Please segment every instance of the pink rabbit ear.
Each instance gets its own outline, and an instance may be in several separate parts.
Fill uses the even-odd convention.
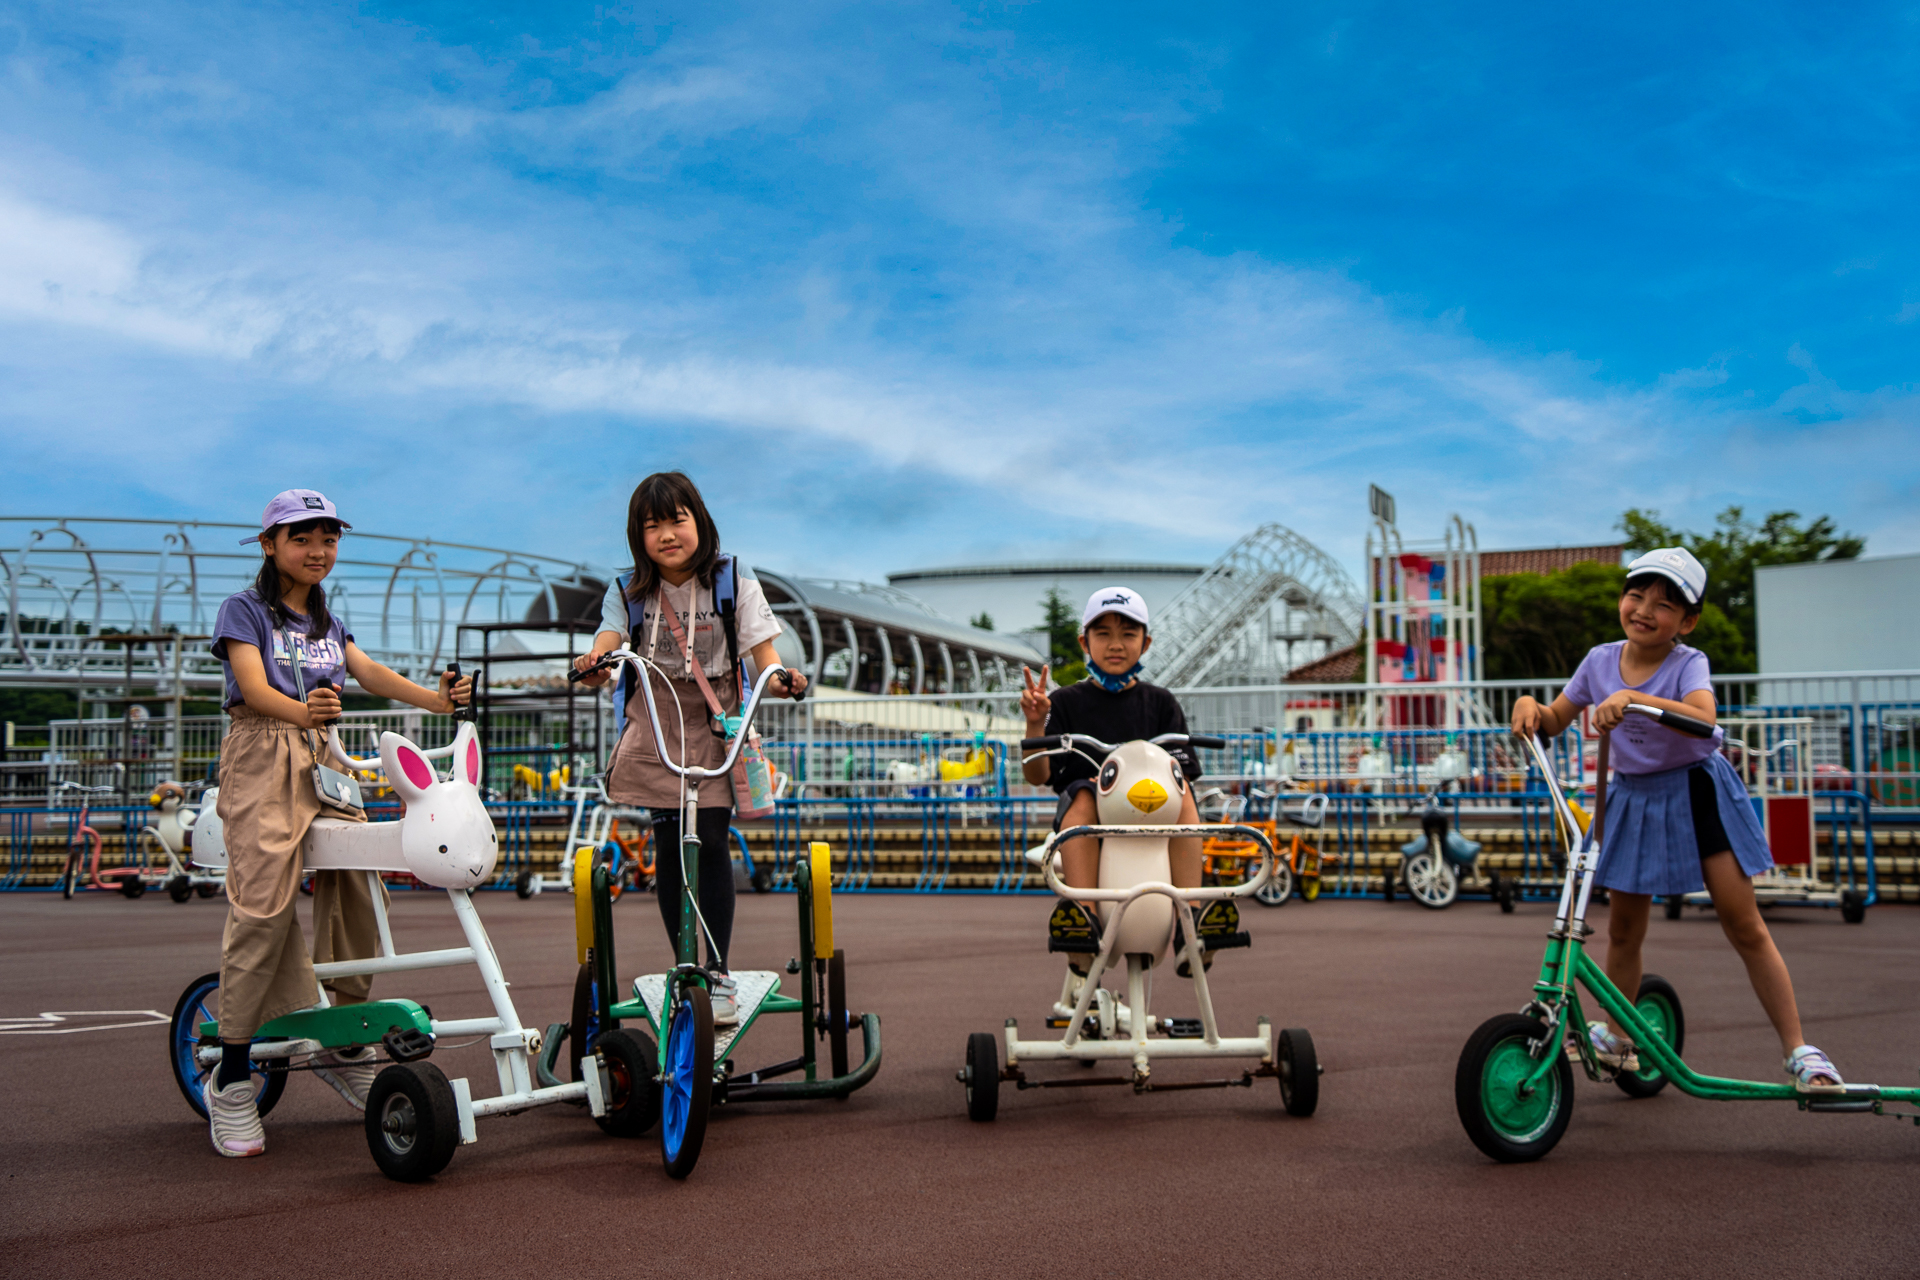
[[[469,739],[465,756],[465,761],[467,780],[472,784],[477,786],[480,779],[480,770],[481,760],[477,740]]]
[[[435,780],[433,772],[424,757],[410,746],[402,745],[396,748],[395,752],[407,779],[414,787],[424,792],[432,786]]]

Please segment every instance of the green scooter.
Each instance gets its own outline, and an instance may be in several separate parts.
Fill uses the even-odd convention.
[[[1572,1055],[1576,1053],[1590,1080],[1614,1083],[1630,1096],[1650,1097],[1671,1083],[1687,1094],[1716,1101],[1791,1101],[1808,1112],[1865,1112],[1920,1120],[1920,1112],[1889,1109],[1920,1104],[1920,1089],[1850,1083],[1839,1090],[1800,1092],[1793,1084],[1744,1081],[1697,1074],[1681,1057],[1686,1026],[1680,998],[1670,982],[1646,973],[1631,1003],[1584,950],[1591,928],[1584,922],[1600,853],[1600,816],[1583,833],[1537,740],[1526,739],[1574,850],[1532,1000],[1519,1012],[1498,1015],[1481,1024],[1465,1044],[1455,1072],[1456,1109],[1470,1139],[1486,1155],[1505,1163],[1535,1161],[1550,1152],[1566,1132],[1572,1112]],[[1587,1035],[1577,986],[1582,985],[1632,1040],[1638,1057],[1637,1069],[1614,1071],[1599,1061]],[[1633,703],[1628,710],[1695,737],[1712,737],[1713,725],[1673,712]],[[1607,738],[1601,737],[1596,814],[1604,814]]]

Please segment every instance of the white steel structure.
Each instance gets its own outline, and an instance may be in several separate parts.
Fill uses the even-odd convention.
[[[1365,553],[1369,577],[1364,675],[1371,681],[1387,685],[1477,685],[1481,680],[1483,651],[1480,554],[1474,525],[1452,515],[1441,540],[1407,543],[1394,523],[1390,502],[1384,514],[1376,514],[1368,534]],[[1437,705],[1425,706],[1411,698],[1370,698],[1369,727],[1391,727],[1414,724],[1451,729],[1488,723],[1479,702],[1456,691],[1441,696],[1436,690]]]

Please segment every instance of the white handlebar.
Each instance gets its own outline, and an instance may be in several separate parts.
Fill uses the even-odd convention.
[[[650,680],[647,676],[645,661],[626,645],[605,653],[603,660],[632,663],[639,668],[638,684],[645,698],[650,723],[661,763],[677,776],[693,780],[722,777],[730,774],[767,686],[775,676],[784,674],[785,667],[773,666],[762,672],[742,710],[740,732],[734,736],[725,759],[717,768],[711,769],[674,763],[669,759]],[[686,743],[682,742],[682,755],[684,760]]]

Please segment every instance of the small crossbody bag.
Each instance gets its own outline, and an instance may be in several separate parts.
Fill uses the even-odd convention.
[[[319,748],[310,730],[303,729],[303,738],[307,741],[312,759],[312,780],[316,794],[323,806],[345,814],[364,816],[364,803],[358,780],[348,774],[337,771],[322,763]],[[295,648],[290,628],[281,632],[290,659],[295,686],[300,700],[304,705],[307,697],[303,672],[303,651]]]
[[[735,760],[731,775],[736,818],[748,820],[765,817],[774,811],[773,770],[764,753],[758,731],[749,731]],[[656,614],[665,613],[672,631],[708,704],[712,718],[727,740],[739,735],[742,717],[726,715],[675,614],[662,593],[656,599]]]

